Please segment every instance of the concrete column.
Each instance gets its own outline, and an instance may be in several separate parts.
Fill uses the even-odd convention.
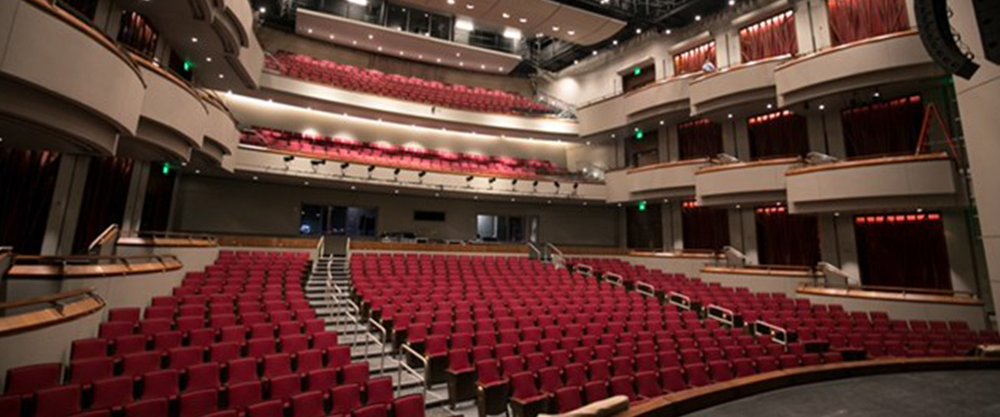
[[[663,125],[657,127],[657,142],[659,161],[662,162],[667,162],[676,160],[676,154],[670,150],[671,133],[667,126]]]
[[[719,69],[728,67],[740,63],[741,56],[740,52],[738,36],[733,37],[731,31],[727,31],[715,35],[716,49],[717,58],[716,56],[717,66]]]
[[[973,0],[955,0],[948,3],[954,14],[950,21],[972,53],[981,67],[970,81],[955,76],[955,86],[965,139],[975,200],[978,209],[982,240],[985,252],[993,301],[1000,299],[1000,214],[1000,190],[995,179],[1000,178],[1000,141],[996,140],[996,132],[1000,132],[1000,119],[997,115],[997,110],[1000,106],[1000,66],[986,60],[973,6]]]
[[[823,114],[811,114],[807,116],[807,131],[810,150],[827,153],[827,148],[826,144],[827,140],[824,125]]]
[[[812,25],[810,2],[799,2],[794,5],[794,12],[797,45],[799,54],[806,54],[816,50],[816,46],[814,42],[814,37],[812,33],[813,29]]]
[[[825,213],[817,216],[820,238],[821,260],[828,262],[838,267],[850,276],[860,279],[860,273],[853,221],[851,216],[838,213]]]
[[[739,119],[735,120],[734,126],[735,138],[736,152],[734,155],[738,157],[740,160],[747,161],[751,160],[751,156],[749,140],[749,136],[747,120],[744,117]]]
[[[627,214],[626,209],[627,208],[623,207],[618,210],[619,215],[618,218],[618,227],[617,229],[619,238],[618,241],[620,248],[627,248],[628,241],[627,232]]]
[[[627,153],[625,142],[628,138],[620,138],[613,143],[615,147],[616,167],[627,167],[629,163]]]
[[[667,136],[667,142],[666,144],[670,161],[676,161],[680,160],[679,147],[679,137],[677,131],[676,124],[669,123],[662,127],[666,130]]]
[[[814,46],[814,50],[822,50],[832,46],[832,37],[829,26],[829,17],[827,1],[823,0],[813,0],[808,2],[810,11],[809,16],[810,20],[812,41]],[[797,14],[796,19],[799,19]]]
[[[663,239],[663,243],[664,251],[668,252],[683,249],[683,230],[681,214],[681,210],[682,200],[678,199],[665,202],[662,207]]]
[[[730,245],[743,252],[747,257],[749,262],[754,264],[759,263],[757,247],[756,230],[754,212],[752,208],[744,208],[737,206],[737,209],[729,210]]]
[[[837,158],[846,158],[847,155],[840,110],[833,110],[827,109],[824,113],[825,123],[824,124],[826,141],[826,153]]]
[[[733,120],[729,120],[722,122],[723,152],[734,156],[738,156],[737,145],[737,123]]]
[[[128,195],[121,227],[121,234],[125,236],[133,236],[137,234],[141,227],[141,221],[151,166],[149,162],[135,161],[130,181]]]
[[[81,155],[63,154],[60,159],[60,164],[48,217],[40,255],[47,256],[63,256],[72,254],[74,240],[89,168],[91,158]]]
[[[683,200],[679,199],[674,203],[672,205],[673,209],[671,212],[671,218],[674,225],[674,235],[672,241],[672,248],[677,251],[684,249],[682,212],[682,206]]]
[[[942,212],[942,219],[944,224],[948,261],[950,269],[951,281],[953,290],[977,293],[978,287],[975,263],[973,253],[973,241],[970,237],[969,229],[965,211],[949,211]]]
[[[907,16],[909,27],[914,28],[918,27],[915,11],[915,0],[905,0],[905,5],[907,12]],[[976,56],[981,56],[980,54]]]

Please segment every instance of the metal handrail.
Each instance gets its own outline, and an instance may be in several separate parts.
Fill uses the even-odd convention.
[[[543,257],[542,251],[533,243],[531,242],[527,242],[527,245],[532,252],[536,254],[538,258],[536,259],[542,259]]]
[[[670,304],[671,304],[686,310],[693,310],[693,305],[692,301],[690,297],[684,294],[674,291],[668,292],[667,299]]]
[[[397,373],[397,381],[401,387],[402,373],[404,369],[409,373],[422,382],[424,396],[428,395],[428,382],[424,376],[411,367],[407,362],[407,353],[418,359],[423,365],[425,370],[429,368],[429,360],[424,356],[414,350],[407,344],[402,344],[399,355],[397,359],[398,364]]]
[[[614,273],[610,272],[606,272],[601,275],[603,279],[611,284],[616,286],[623,287],[624,285],[624,279],[621,275]]]
[[[733,328],[742,327],[744,323],[743,322],[742,317],[732,310],[715,304],[709,304],[705,309],[706,317],[720,322]]]
[[[656,291],[655,286],[649,283],[641,281],[637,281],[635,285],[635,290],[641,294],[645,295],[649,297],[656,297]]]
[[[797,335],[787,329],[767,322],[762,320],[756,320],[753,325],[752,330],[755,335],[762,336],[769,336],[775,342],[784,345],[795,342],[797,339]]]
[[[110,242],[114,242],[120,233],[119,225],[112,223],[105,229],[87,246],[87,254],[95,254],[95,250],[99,252],[101,247]]]

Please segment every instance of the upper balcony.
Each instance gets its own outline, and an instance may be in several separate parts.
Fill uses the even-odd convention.
[[[842,92],[868,87],[941,76],[946,74],[933,61],[922,44],[916,29],[874,37],[830,48],[783,63],[774,69],[774,78],[779,106],[786,106]]]
[[[665,79],[632,91],[590,103],[578,108],[578,117],[580,121],[579,132],[580,136],[588,136],[622,127],[634,121],[645,119],[654,116],[675,113],[682,113],[686,115],[689,111],[689,86],[694,75],[690,74]]]
[[[761,60],[740,64],[698,77],[690,83],[691,115],[703,115],[724,110],[729,111],[773,100],[775,96],[775,68],[792,58],[788,54]]]
[[[263,95],[279,97],[286,101],[334,113],[344,113],[400,123],[428,125],[496,134],[520,135],[538,138],[565,139],[576,138],[578,130],[576,121],[551,116],[555,109],[537,103],[526,97],[508,92],[441,83],[379,72],[283,52],[279,52],[268,60],[268,69],[262,77],[261,84],[266,90]]]
[[[894,156],[840,162],[792,169],[786,173],[787,193],[790,212],[795,213],[881,209],[914,209],[934,207],[955,207],[965,203],[959,176],[951,159],[944,153],[922,155]]]
[[[678,161],[663,163],[607,173],[605,182],[609,189],[608,201],[610,203],[648,199],[687,196],[693,195],[695,191],[695,173],[708,165],[708,159],[696,159],[694,160]]]
[[[216,164],[222,164],[227,157],[233,154],[238,147],[241,134],[237,127],[237,122],[221,100],[212,93],[202,91],[202,97],[207,106],[208,116],[201,153],[207,156]]]
[[[249,0],[206,0],[170,1],[113,0],[129,10],[134,10],[149,20],[159,31],[160,36],[183,56],[197,60],[200,72],[213,75],[202,80],[206,86],[222,90],[233,89],[232,80],[238,80],[246,88],[257,88],[263,64],[264,54],[254,32],[254,17]]]
[[[177,160],[186,161],[190,159],[192,148],[201,149],[207,129],[209,112],[202,100],[201,95],[183,80],[166,70],[140,56],[132,54],[133,61],[139,64],[144,78],[147,82],[148,88],[141,107],[141,115],[137,131],[133,138],[123,140],[120,144],[120,152],[133,158],[147,160]]]
[[[0,56],[4,57],[0,65],[0,95],[6,98],[0,101],[0,110],[10,122],[0,122],[12,129],[5,136],[6,144],[110,155],[115,153],[119,134],[132,135],[137,131],[146,87],[143,74],[130,57],[100,31],[64,10],[42,0],[3,1],[0,5]]]
[[[699,205],[706,206],[732,205],[752,203],[770,203],[786,200],[786,170],[802,166],[801,158],[791,157],[721,165],[702,168],[695,175],[696,194]]]

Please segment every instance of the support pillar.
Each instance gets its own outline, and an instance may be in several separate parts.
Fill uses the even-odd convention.
[[[143,209],[151,166],[149,162],[135,161],[130,181],[128,195],[121,227],[121,234],[124,236],[133,236],[137,235],[140,229]]]
[[[44,256],[64,256],[71,255],[80,212],[80,208],[85,188],[91,158],[86,156],[69,154],[63,154],[61,158],[52,200],[46,225],[45,233],[40,253]]]

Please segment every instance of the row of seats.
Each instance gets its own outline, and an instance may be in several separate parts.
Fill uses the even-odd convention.
[[[310,260],[302,254],[222,251],[218,260],[201,272],[189,272],[171,294],[152,298],[149,308],[111,308],[94,338],[74,340],[65,372],[61,363],[31,365],[8,370],[2,403],[0,417],[133,416],[195,417],[207,415],[316,417],[329,415],[374,417],[394,415],[423,416],[423,397],[394,400],[391,378],[371,378],[368,362],[351,362],[351,347],[339,344],[337,333],[326,330],[325,321],[317,318],[304,295],[303,278],[309,270]]]
[[[514,93],[460,85],[450,85],[418,78],[383,73],[376,70],[370,70],[318,59],[285,51],[278,51],[265,60],[266,69],[291,77],[333,86],[344,89],[432,105],[471,111],[510,114],[541,114],[554,113],[554,109]]]
[[[533,179],[549,175],[567,175],[566,169],[546,160],[526,160],[501,156],[488,156],[472,154],[456,153],[448,151],[406,147],[397,147],[382,143],[367,143],[345,139],[305,135],[300,133],[260,127],[256,127],[251,131],[245,132],[241,138],[241,143],[279,151],[307,155],[312,158],[348,163],[399,168],[414,170],[525,179]]]

